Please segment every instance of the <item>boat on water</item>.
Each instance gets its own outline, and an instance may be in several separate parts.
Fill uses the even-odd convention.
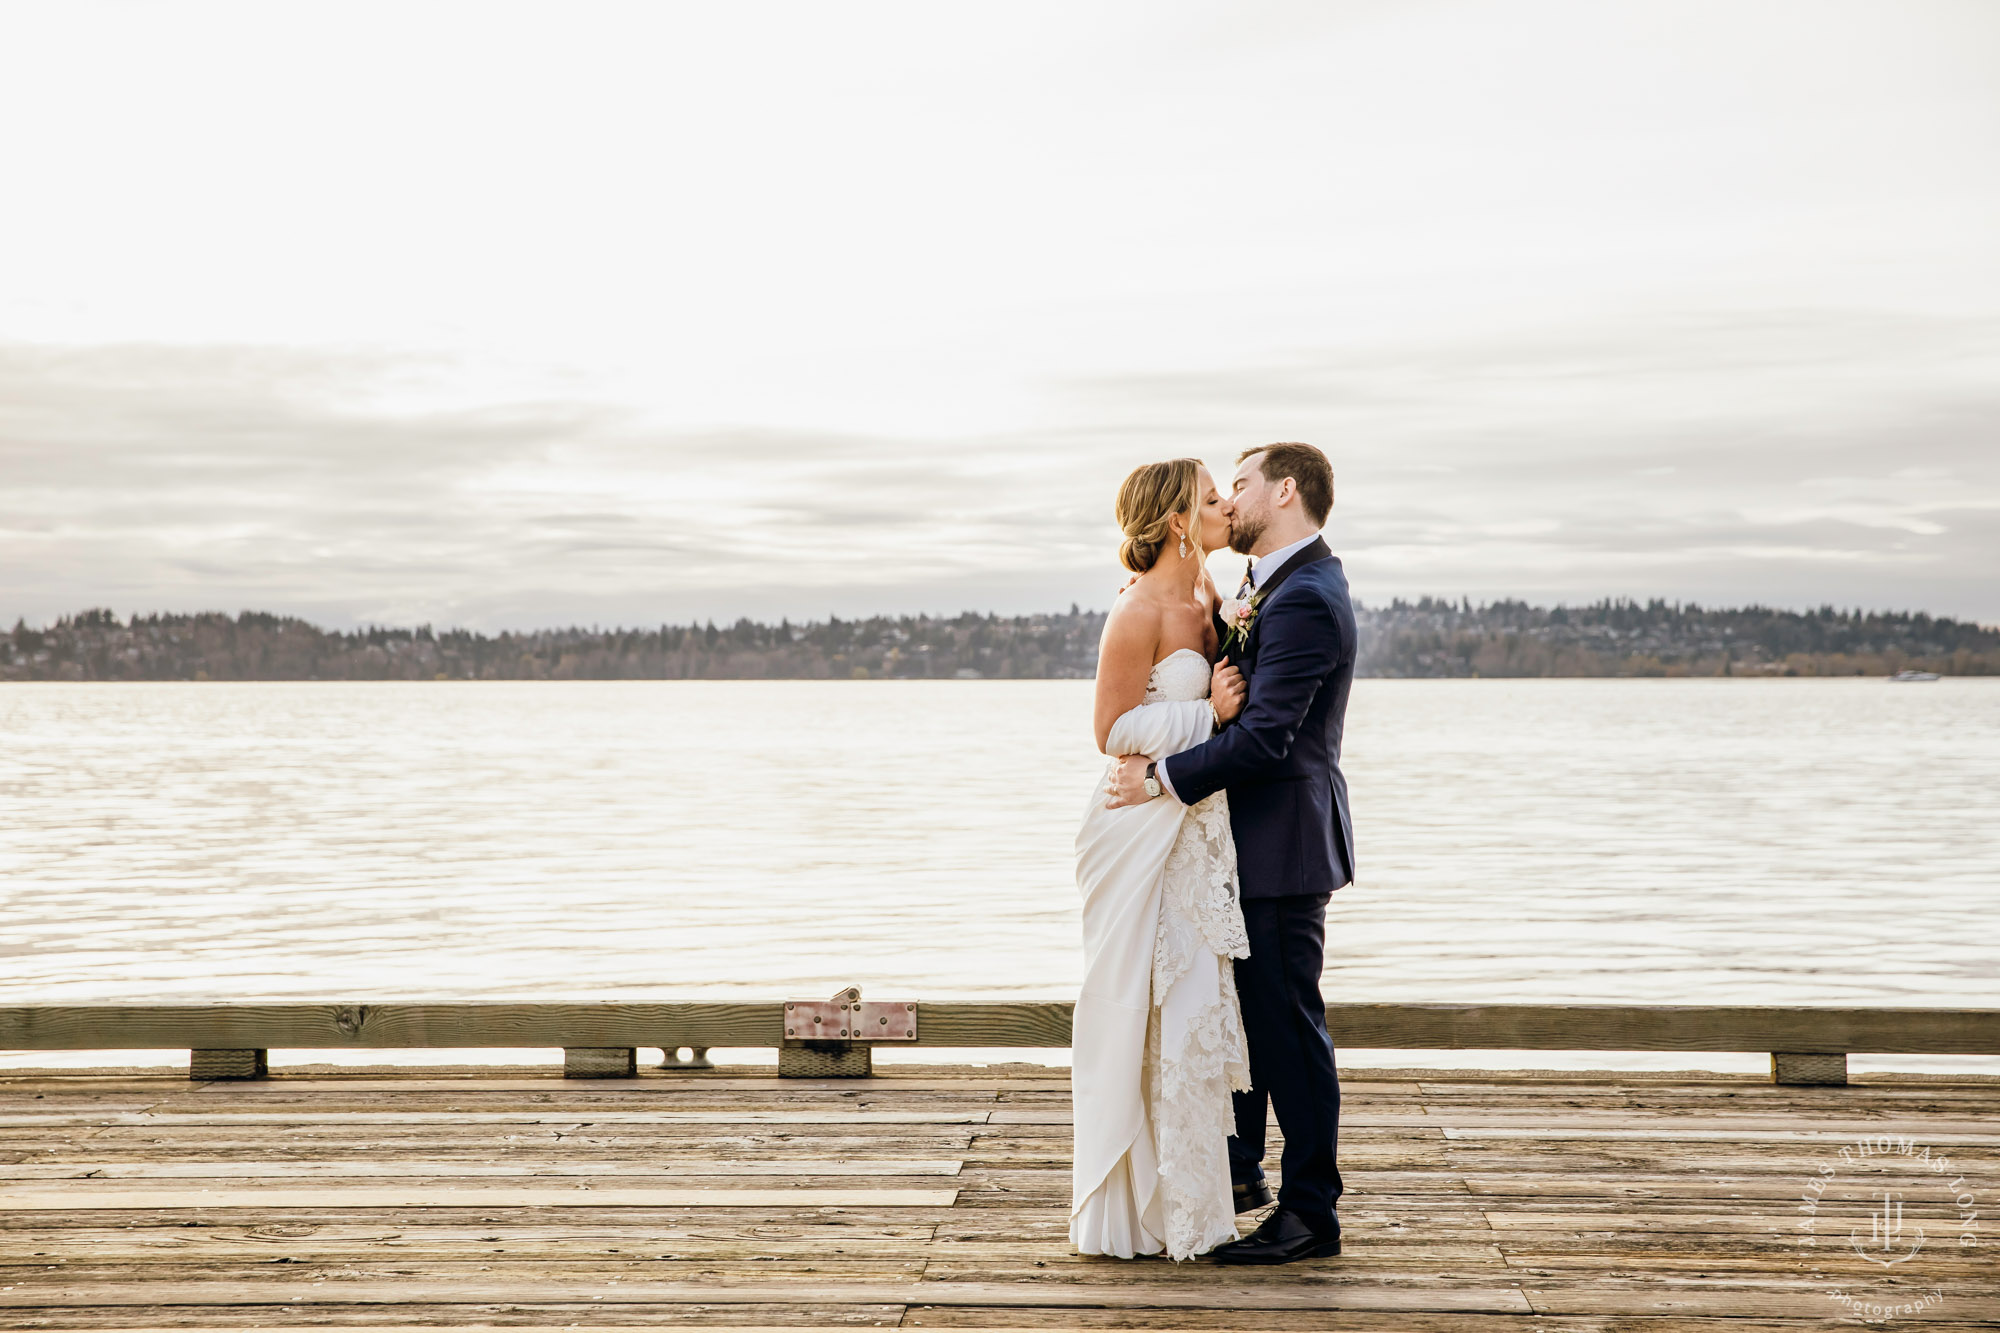
[[[1919,670],[1904,670],[1896,673],[1888,678],[1890,683],[1936,682],[1941,678],[1939,673]]]

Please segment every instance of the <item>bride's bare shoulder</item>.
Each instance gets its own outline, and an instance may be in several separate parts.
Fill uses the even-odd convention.
[[[1157,634],[1164,621],[1165,606],[1144,585],[1136,585],[1121,593],[1114,601],[1107,615],[1103,633],[1107,640],[1116,635],[1122,637],[1143,633]]]
[[[1146,589],[1134,587],[1120,594],[1108,612],[1100,641],[1100,677],[1108,670],[1132,669],[1149,670],[1162,634],[1165,609]]]

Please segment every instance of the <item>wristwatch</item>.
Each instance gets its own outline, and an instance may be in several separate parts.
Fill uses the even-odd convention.
[[[1156,762],[1149,762],[1146,767],[1143,785],[1149,798],[1157,798],[1163,794],[1163,790],[1156,774]]]

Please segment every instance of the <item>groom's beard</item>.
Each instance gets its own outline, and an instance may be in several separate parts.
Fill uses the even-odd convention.
[[[1260,519],[1245,517],[1238,517],[1232,521],[1229,542],[1230,549],[1237,553],[1249,555],[1268,524]]]

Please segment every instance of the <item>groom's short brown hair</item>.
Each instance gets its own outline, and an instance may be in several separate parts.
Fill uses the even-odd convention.
[[[1283,442],[1247,449],[1238,456],[1238,464],[1260,455],[1259,470],[1266,480],[1275,483],[1288,477],[1294,480],[1302,505],[1316,526],[1324,526],[1334,502],[1334,475],[1329,461],[1319,449],[1311,445],[1297,442]]]

